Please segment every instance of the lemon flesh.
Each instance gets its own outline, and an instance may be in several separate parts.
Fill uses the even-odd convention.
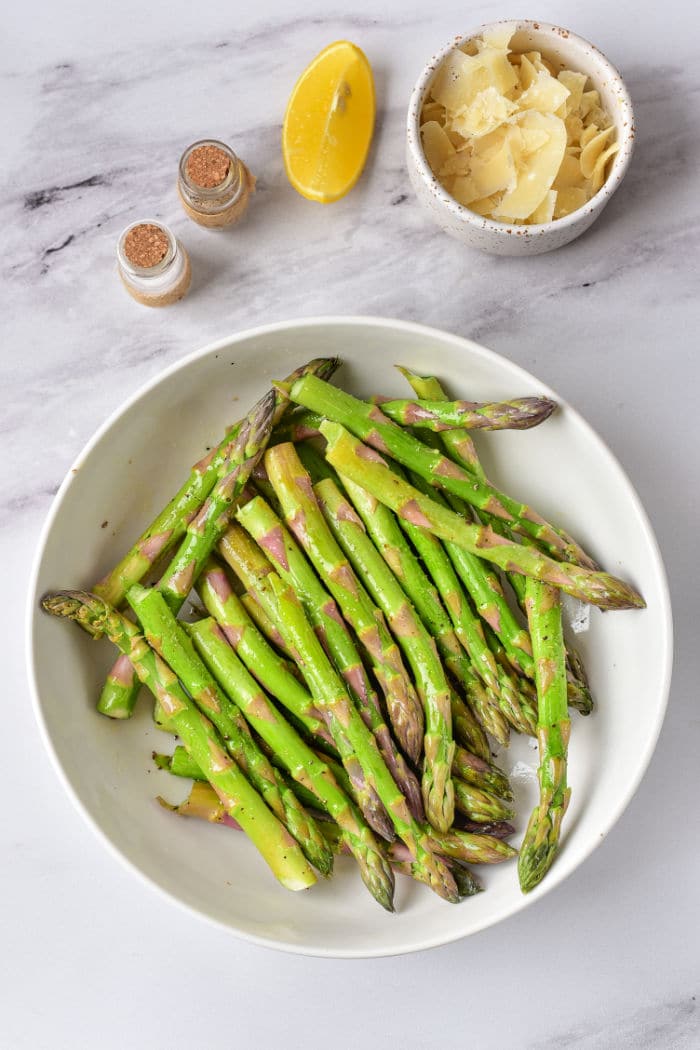
[[[349,41],[338,41],[331,44],[317,55],[302,73],[294,88],[287,107],[282,130],[282,149],[286,172],[293,187],[305,198],[323,203],[330,203],[339,199],[349,192],[360,177],[366,161],[374,128],[375,102],[374,82],[370,65],[362,50]]]

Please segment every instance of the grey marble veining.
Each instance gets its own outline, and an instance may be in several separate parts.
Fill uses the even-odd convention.
[[[0,82],[2,112],[0,300],[2,305],[0,525],[6,592],[0,623],[7,644],[5,790],[11,864],[0,865],[4,953],[0,953],[0,1013],[11,1050],[89,1046],[210,1046],[221,1025],[192,1005],[234,997],[238,1040],[289,1047],[346,1046],[360,1019],[365,1047],[400,1043],[410,1049],[468,1041],[488,1050],[694,1050],[700,1043],[696,1002],[700,970],[697,822],[698,775],[696,539],[700,497],[700,429],[697,411],[700,250],[698,14],[687,0],[661,5],[541,3],[535,15],[573,28],[597,43],[622,70],[633,96],[638,132],[636,156],[626,181],[592,232],[561,252],[528,260],[496,259],[470,252],[441,235],[417,209],[405,172],[403,127],[409,92],[425,60],[452,35],[488,19],[511,14],[494,3],[445,3],[436,14],[422,4],[360,0],[349,9],[266,0],[248,9],[216,2],[200,12],[183,3],[100,5],[44,0],[8,14]],[[45,758],[32,720],[18,628],[28,569],[40,526],[63,475],[93,430],[138,386],[192,349],[241,328],[287,317],[334,313],[371,313],[413,319],[471,336],[530,369],[579,407],[623,461],[650,513],[667,561],[676,611],[677,655],[672,703],[659,747],[639,793],[613,833],[588,862],[541,904],[466,942],[425,956],[367,964],[335,964],[281,957],[237,943],[173,909],[122,871],[74,814]],[[286,183],[278,145],[287,96],[300,69],[325,43],[347,36],[365,48],[375,68],[379,103],[377,130],[367,170],[352,195],[327,209],[302,201]],[[187,221],[174,191],[177,160],[184,145],[207,134],[228,140],[258,176],[258,191],[245,224],[217,235]],[[190,251],[194,273],[191,295],[172,308],[151,312],[128,299],[115,274],[115,241],[127,222],[150,215],[168,222]],[[188,1010],[162,981],[162,945],[188,976]],[[309,1028],[305,996],[311,988],[316,1020]],[[438,1027],[426,1003],[441,1010]]]

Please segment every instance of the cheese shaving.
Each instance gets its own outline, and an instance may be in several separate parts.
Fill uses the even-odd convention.
[[[444,188],[460,203],[480,215],[509,224],[538,224],[561,218],[584,206],[604,183],[611,160],[618,149],[614,126],[602,107],[599,93],[584,74],[566,69],[557,70],[540,52],[512,53],[510,46],[515,27],[512,23],[501,23],[452,52],[438,69],[421,113],[421,133],[427,163]]]

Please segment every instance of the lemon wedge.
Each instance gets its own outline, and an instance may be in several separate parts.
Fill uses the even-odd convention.
[[[370,65],[362,50],[349,41],[336,41],[320,52],[305,69],[295,85],[287,107],[282,130],[282,150],[287,175],[293,187],[305,198],[322,203],[330,203],[339,199],[349,192],[360,177],[365,164],[374,128],[375,108],[374,82]]]

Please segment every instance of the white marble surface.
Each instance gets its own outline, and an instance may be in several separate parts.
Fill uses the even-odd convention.
[[[697,10],[691,3],[540,2],[536,11],[448,0],[436,15],[414,0],[338,5],[261,0],[253,5],[126,0],[116,5],[41,0],[8,8],[3,17],[1,267],[2,328],[2,541],[5,596],[0,611],[4,639],[3,856],[0,872],[0,1046],[9,1050],[237,1045],[290,1048],[469,1045],[486,1049],[687,1050],[700,1046],[697,798],[700,789],[696,564],[700,438],[696,407],[699,256]],[[245,945],[173,908],[115,864],[69,804],[39,743],[29,703],[20,632],[28,566],[53,494],[70,463],[100,421],[145,380],[199,344],[254,323],[318,313],[374,313],[415,319],[469,335],[531,369],[579,407],[620,457],[648,508],[666,558],[675,606],[677,657],[670,709],[649,773],[621,822],[582,869],[538,905],[466,942],[415,957],[356,964],[292,958]],[[424,60],[449,37],[490,18],[514,13],[565,24],[597,43],[624,72],[636,106],[639,138],[632,172],[597,227],[569,249],[531,260],[492,259],[467,251],[430,226],[414,205],[403,164],[403,120],[408,94]],[[299,70],[320,47],[345,35],[365,48],[376,70],[380,112],[372,159],[360,185],[345,201],[325,210],[297,198],[285,182],[277,139],[286,97]],[[260,178],[250,221],[232,234],[212,235],[185,222],[172,189],[181,147],[206,134],[230,140]],[[115,239],[127,221],[152,214],[170,222],[192,251],[193,293],[176,308],[150,312],[127,299],[114,274]]]

